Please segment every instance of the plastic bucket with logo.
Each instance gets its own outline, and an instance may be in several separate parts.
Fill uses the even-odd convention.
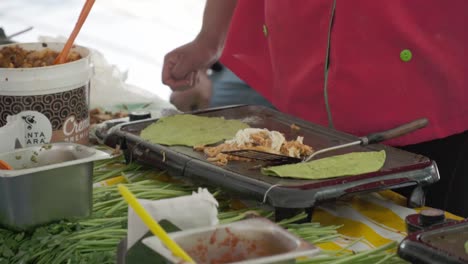
[[[87,48],[75,45],[72,50],[80,54],[82,58],[78,60],[58,65],[29,68],[0,68],[0,127],[6,126],[7,116],[19,115],[21,120],[24,124],[24,141],[25,146],[64,141],[84,144],[88,144],[89,124],[89,95],[90,81],[93,71],[90,61],[90,53]],[[40,50],[47,48],[57,51],[62,49],[64,43],[25,43],[21,44],[7,44],[16,45],[26,50]],[[6,46],[1,44],[0,49]]]

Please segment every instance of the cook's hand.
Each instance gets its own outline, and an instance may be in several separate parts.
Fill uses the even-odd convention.
[[[216,48],[212,48],[209,42],[197,37],[195,40],[170,52],[165,56],[162,74],[162,82],[170,87],[174,91],[186,89],[195,85],[199,82],[200,75],[200,71],[209,67],[216,62],[219,57],[220,51]]]
[[[205,72],[201,72],[199,75],[199,82],[193,87],[189,89],[185,90],[177,90],[173,91],[170,97],[170,102],[178,109],[185,112],[201,109],[209,107],[210,100],[212,95],[212,85]]]

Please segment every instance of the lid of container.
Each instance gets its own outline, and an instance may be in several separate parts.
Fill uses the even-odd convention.
[[[133,111],[129,113],[129,120],[132,121],[142,120],[151,118],[151,113],[149,111],[145,111],[141,110],[143,111]]]
[[[434,224],[443,222],[445,219],[445,215],[443,211],[438,209],[434,209],[430,208],[432,209],[426,209],[421,211],[419,215],[419,220],[421,225],[424,226],[429,226]]]

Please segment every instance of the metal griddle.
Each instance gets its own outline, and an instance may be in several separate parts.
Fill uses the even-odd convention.
[[[459,222],[451,222],[435,226],[427,230],[414,233],[410,235],[404,240],[400,244],[398,251],[400,257],[413,263],[420,264],[440,264],[444,263],[451,264],[455,264],[468,263],[468,255],[465,251],[464,246],[465,242],[468,241],[468,220],[464,220]]]
[[[225,166],[221,167],[207,162],[204,153],[195,151],[188,147],[176,146],[170,147],[146,142],[139,137],[140,132],[149,125],[156,121],[156,119],[140,121],[123,124],[113,131],[106,141],[108,145],[119,144],[124,151],[128,162],[136,161],[159,169],[166,170],[172,175],[211,185],[223,187],[244,197],[267,203],[278,209],[311,208],[319,202],[331,200],[347,195],[410,186],[417,186],[417,192],[413,192],[415,197],[410,200],[414,206],[421,206],[424,202],[422,188],[439,180],[438,170],[435,163],[424,156],[418,155],[384,145],[377,144],[370,146],[356,146],[326,154],[322,156],[337,155],[355,151],[376,151],[385,149],[387,157],[384,167],[378,172],[360,175],[321,180],[306,180],[282,178],[262,175],[258,167],[265,164],[255,161],[251,162],[231,161]],[[231,106],[233,107],[216,108],[190,113],[196,115],[212,117],[223,117],[227,119],[237,119],[247,123],[252,127],[265,128],[282,132],[288,140],[294,139],[298,136],[304,136],[304,143],[310,145],[316,150],[348,142],[355,141],[357,137],[308,122],[292,116],[261,106]],[[297,131],[291,129],[292,124],[299,126],[301,130]]]

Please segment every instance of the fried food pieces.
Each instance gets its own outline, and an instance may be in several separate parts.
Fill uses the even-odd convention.
[[[229,160],[235,160],[250,161],[250,159],[243,158],[223,153],[222,152],[228,151],[248,149],[290,156],[299,158],[310,155],[313,151],[313,150],[310,146],[303,144],[303,137],[299,137],[295,140],[287,141],[284,136],[284,135],[277,131],[270,131],[266,129],[250,128],[239,130],[234,138],[216,146],[198,146],[194,147],[195,150],[204,152],[208,156],[207,160],[221,166],[226,165]]]

